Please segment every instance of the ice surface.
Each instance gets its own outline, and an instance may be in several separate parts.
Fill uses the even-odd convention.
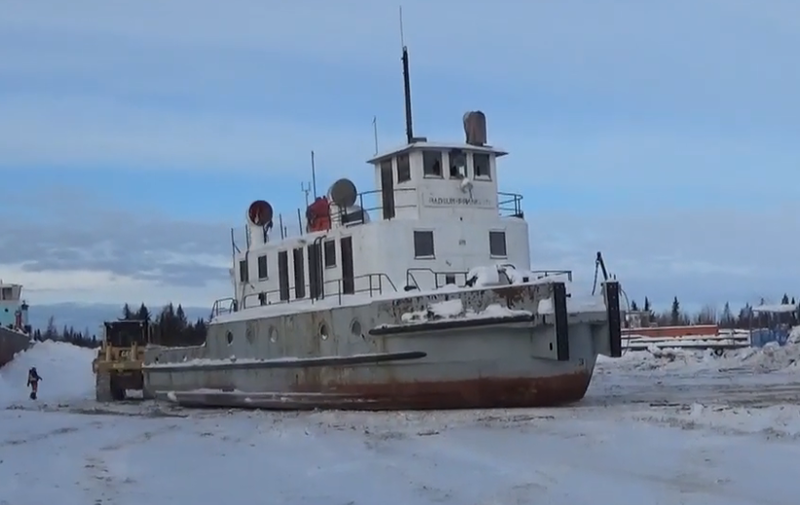
[[[800,482],[792,476],[800,446],[800,413],[796,404],[800,371],[775,354],[794,355],[797,342],[782,348],[728,353],[722,357],[677,350],[675,359],[649,352],[628,353],[621,360],[601,359],[586,400],[567,408],[433,412],[352,413],[332,412],[296,413],[189,410],[147,402],[99,406],[92,399],[91,352],[63,344],[47,343],[38,345],[0,371],[0,505],[65,504],[205,504],[240,503],[405,505],[574,504],[796,505]],[[24,386],[28,367],[37,366],[44,378],[39,402],[29,401]]]

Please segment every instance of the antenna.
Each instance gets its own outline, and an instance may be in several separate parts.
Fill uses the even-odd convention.
[[[379,150],[378,143],[378,137],[377,120],[377,116],[373,116],[373,122],[372,120],[374,135],[374,143],[375,155],[377,155]]]
[[[316,174],[315,171],[315,155],[313,150],[311,150],[311,164],[312,184],[313,194],[315,201],[317,198]]]
[[[306,186],[306,184],[302,182],[301,183],[301,190],[305,195],[305,199],[306,207],[310,206],[309,205],[309,194],[311,190],[311,185]]]
[[[403,16],[402,5],[400,5],[399,8],[399,22],[400,34],[401,48],[405,48],[404,38],[403,21]]]
[[[410,145],[413,141],[413,128],[411,104],[411,98],[408,51],[404,41],[402,7],[400,5],[400,33],[402,49],[402,60],[403,66],[404,88],[405,111],[406,119],[406,131],[407,141]]]

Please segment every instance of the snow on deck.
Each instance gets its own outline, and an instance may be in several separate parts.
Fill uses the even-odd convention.
[[[472,268],[467,274],[467,279],[475,278],[474,286],[464,287],[447,284],[435,289],[405,291],[401,290],[380,292],[376,289],[371,293],[360,292],[355,294],[329,295],[322,299],[307,299],[273,303],[262,306],[253,306],[234,312],[221,313],[212,320],[212,324],[249,320],[254,318],[269,317],[320,310],[329,310],[340,307],[352,307],[371,303],[377,301],[384,301],[429,295],[436,295],[455,291],[468,292],[507,286],[507,282],[500,280],[500,272],[504,273],[511,285],[530,285],[554,282],[568,282],[568,276],[565,272],[548,275],[514,268],[513,266],[492,265]]]
[[[628,353],[618,360],[601,358],[587,399],[569,408],[432,412],[354,413],[286,413],[189,410],[150,402],[98,405],[92,399],[91,353],[64,344],[40,343],[0,372],[0,504],[148,504],[189,503],[196,505],[226,503],[337,504],[585,504],[590,503],[637,504],[735,505],[761,503],[795,505],[800,494],[800,484],[792,472],[800,446],[800,389],[799,342],[782,347],[728,351],[721,356],[684,350]],[[36,366],[44,378],[38,402],[27,400],[24,386],[28,367]]]
[[[380,329],[419,324],[441,322],[457,319],[464,320],[498,319],[532,315],[531,311],[510,309],[499,304],[489,304],[483,311],[477,311],[465,308],[461,299],[454,299],[429,304],[426,310],[407,312],[401,315],[402,325],[388,324],[377,325],[375,329]]]

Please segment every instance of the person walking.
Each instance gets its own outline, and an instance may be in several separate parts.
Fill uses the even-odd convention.
[[[38,387],[38,382],[43,379],[39,375],[35,367],[31,367],[29,371],[28,376],[27,387],[31,387],[30,399],[35,400],[37,399]]]

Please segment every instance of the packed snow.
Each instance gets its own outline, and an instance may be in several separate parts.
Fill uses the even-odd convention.
[[[627,352],[621,359],[600,358],[588,396],[573,407],[546,409],[371,413],[228,411],[192,410],[148,401],[101,405],[93,401],[92,352],[53,342],[39,343],[0,371],[0,505],[179,503],[205,504],[254,502],[292,504],[581,504],[590,503],[720,505],[797,503],[800,482],[792,477],[800,445],[800,367],[800,336],[797,331],[786,346],[729,351],[718,357],[710,352],[656,349]],[[35,365],[43,377],[37,402],[27,399],[26,374]]]

